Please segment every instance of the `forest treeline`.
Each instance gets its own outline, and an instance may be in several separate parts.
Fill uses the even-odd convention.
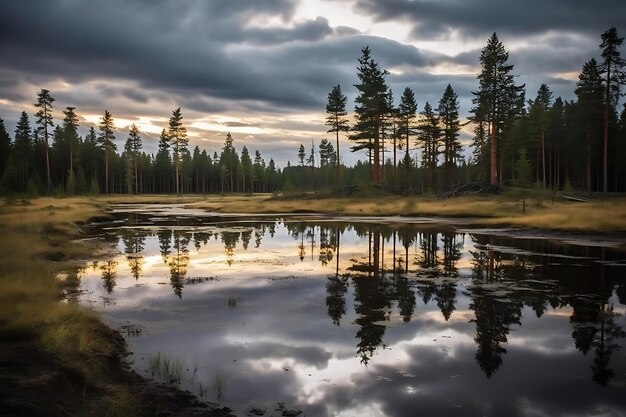
[[[570,101],[555,97],[547,84],[542,84],[532,99],[526,99],[525,85],[518,85],[507,50],[494,32],[480,54],[481,73],[477,75],[478,87],[473,93],[471,116],[467,122],[460,121],[458,96],[451,85],[446,86],[438,103],[418,103],[416,92],[406,87],[396,103],[386,78],[389,73],[374,60],[369,46],[362,48],[357,68],[356,97],[352,116],[347,110],[347,99],[338,84],[327,94],[326,123],[331,138],[294,148],[294,162],[280,168],[271,157],[267,163],[258,150],[252,152],[244,146],[238,151],[229,132],[221,149],[190,149],[181,109],[175,109],[160,136],[157,153],[143,151],[142,133],[133,123],[124,138],[120,137],[112,114],[106,109],[97,126],[91,126],[84,136],[79,135],[79,118],[75,107],[67,106],[55,121],[55,101],[49,90],[42,89],[36,97],[34,117],[22,111],[12,139],[0,118],[0,189],[2,193],[64,195],[91,193],[188,193],[336,191],[357,185],[373,184],[394,192],[413,193],[444,191],[465,183],[488,182],[494,186],[538,187],[551,190],[576,189],[589,192],[626,191],[626,104],[618,111],[622,86],[626,81],[626,63],[619,53],[623,40],[613,27],[601,34],[601,59],[590,58],[581,68],[575,90],[576,99]],[[341,136],[348,136],[352,152],[363,152],[367,158],[349,167],[338,150]],[[472,156],[466,159],[459,137],[464,123],[473,125]]]

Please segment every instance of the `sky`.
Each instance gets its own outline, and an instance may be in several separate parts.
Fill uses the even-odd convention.
[[[528,0],[524,1],[466,0],[87,0],[4,1],[0,15],[0,115],[11,134],[21,111],[34,115],[36,95],[44,87],[55,99],[55,123],[61,123],[65,106],[75,106],[84,132],[87,127],[96,125],[106,108],[115,118],[118,149],[123,149],[130,123],[136,123],[142,132],[145,151],[154,153],[160,130],[166,127],[173,110],[180,106],[189,135],[191,147],[220,152],[227,132],[231,132],[236,149],[259,150],[266,161],[273,157],[280,167],[296,160],[299,145],[332,138],[324,124],[326,99],[333,86],[339,84],[348,98],[348,112],[354,109],[357,61],[364,46],[370,46],[373,59],[390,72],[387,79],[397,103],[405,86],[414,90],[420,111],[428,100],[435,108],[448,82],[459,96],[462,118],[468,117],[473,92],[477,89],[480,50],[494,31],[508,50],[518,84],[526,84],[526,98],[534,98],[541,83],[546,83],[557,97],[573,100],[576,80],[584,62],[600,55],[600,34],[614,25],[622,37],[626,32],[626,2],[618,0]],[[349,153],[349,141],[343,137],[340,147],[344,163],[352,164],[366,155]],[[465,145],[471,140],[471,125],[460,135]]]

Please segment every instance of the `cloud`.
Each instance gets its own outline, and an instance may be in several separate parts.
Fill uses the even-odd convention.
[[[293,157],[291,149],[279,148],[284,141],[318,141],[325,136],[324,110],[327,93],[338,83],[348,98],[348,111],[352,110],[355,91],[357,60],[364,45],[371,46],[373,58],[392,73],[387,78],[397,100],[406,86],[413,88],[421,107],[426,100],[435,105],[449,82],[460,96],[461,116],[467,116],[476,82],[480,46],[491,32],[499,31],[521,82],[527,84],[530,99],[542,82],[548,82],[556,95],[572,99],[576,74],[588,58],[598,54],[599,35],[609,24],[606,16],[623,17],[626,6],[614,1],[587,2],[558,0],[547,5],[534,0],[530,3],[445,1],[447,2],[350,0],[340,2],[348,12],[350,3],[361,16],[351,25],[334,26],[321,1],[315,15],[305,16],[297,14],[301,1],[290,0],[134,1],[83,2],[76,0],[51,0],[36,4],[25,1],[5,2],[0,18],[0,111],[10,131],[22,109],[32,114],[36,94],[41,87],[51,90],[58,112],[67,105],[76,106],[79,114],[101,114],[106,107],[116,117],[133,120],[140,116],[169,117],[171,110],[180,106],[188,122],[212,115],[263,116],[273,133],[255,134],[255,142],[268,160],[273,156],[284,166]],[[362,21],[386,23],[413,37],[370,35],[377,32]],[[440,47],[435,41],[446,37],[466,48],[457,54]],[[310,118],[295,123],[295,114]],[[624,26],[623,18],[614,24]]]
[[[28,4],[19,2],[11,3],[3,13],[0,23],[1,45],[6,52],[0,59],[3,68],[13,70],[13,74],[32,74],[39,80],[58,78],[70,83],[79,84],[98,78],[133,80],[139,88],[166,91],[174,95],[177,100],[189,100],[191,107],[206,111],[220,111],[214,106],[207,106],[202,96],[230,100],[249,100],[252,111],[258,102],[284,108],[320,108],[330,87],[338,82],[352,83],[360,47],[370,44],[383,64],[422,66],[432,62],[436,55],[387,39],[356,35],[346,36],[346,29],[338,29],[343,35],[327,39],[333,32],[324,17],[302,22],[291,22],[291,27],[248,27],[245,22],[252,14],[276,12],[282,7],[292,7],[289,2],[250,2],[247,7],[226,6],[224,2],[198,4],[196,10],[187,5],[175,10],[170,2],[163,1],[143,10],[136,5],[119,4],[93,7],[75,3],[49,1],[42,5],[38,13],[33,14]],[[104,96],[112,97],[123,95],[145,104],[147,95],[136,90],[102,91]],[[186,25],[171,23],[182,19]],[[177,15],[180,19],[168,19]]]
[[[625,25],[626,3],[609,0],[601,0],[593,2],[581,0],[555,0],[548,3],[540,0],[531,0],[523,2],[516,2],[481,0],[469,2],[460,0],[436,1],[418,0],[390,0],[386,1],[368,0],[357,0],[354,7],[358,12],[372,16],[377,21],[397,21],[410,22],[413,27],[411,33],[415,39],[432,38],[444,39],[454,36],[462,37],[484,38],[494,32],[518,36],[524,36],[542,34],[552,31],[565,31],[598,36],[612,25]],[[608,17],[613,17],[612,23]]]

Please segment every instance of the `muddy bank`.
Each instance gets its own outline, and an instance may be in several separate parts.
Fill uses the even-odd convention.
[[[117,350],[106,358],[84,358],[98,368],[106,376],[107,382],[89,380],[72,369],[59,365],[57,359],[41,351],[34,340],[27,338],[15,338],[11,341],[2,341],[3,354],[0,362],[2,373],[0,380],[0,414],[7,417],[74,416],[126,415],[167,417],[172,416],[195,416],[218,417],[232,416],[227,408],[221,408],[215,404],[199,402],[192,394],[147,380],[129,369],[122,359],[127,354],[123,337],[117,332],[106,327],[101,322],[93,323],[92,330],[98,332],[110,342],[115,345]],[[116,399],[102,401],[102,397],[116,396]]]

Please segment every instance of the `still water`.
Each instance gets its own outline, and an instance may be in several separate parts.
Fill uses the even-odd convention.
[[[106,322],[127,336],[133,366],[139,373],[177,385],[203,399],[231,407],[237,415],[265,411],[265,415],[281,415],[283,410],[297,410],[308,416],[626,416],[626,242],[545,239],[502,230],[472,230],[421,219],[406,222],[388,218],[337,219],[306,217],[216,217],[196,212],[149,207],[138,210],[122,207],[117,214],[121,221],[94,230],[94,234],[116,246],[120,255],[86,264],[78,273],[81,281],[81,302],[100,312]]]

